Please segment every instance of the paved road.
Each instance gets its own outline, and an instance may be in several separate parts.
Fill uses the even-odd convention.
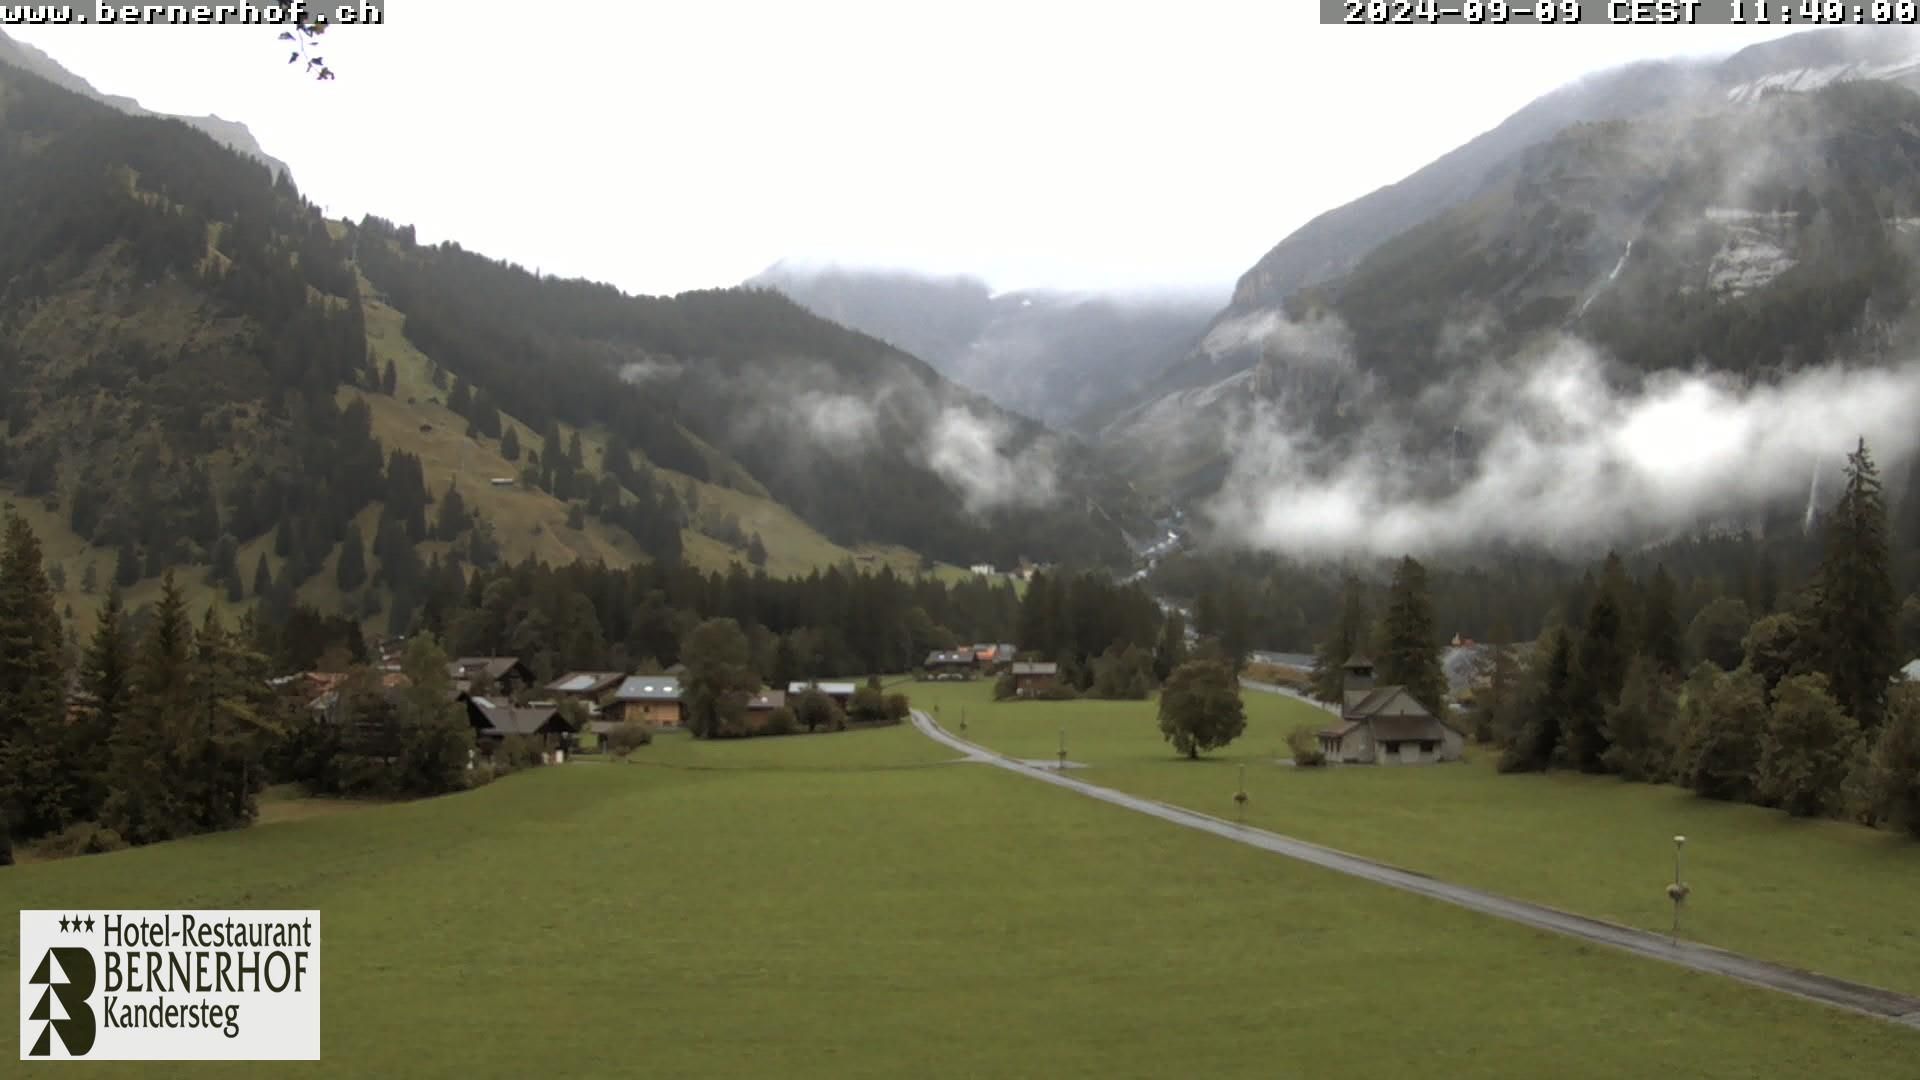
[[[1242,677],[1239,682],[1243,688],[1259,692],[1287,696],[1337,715],[1339,711],[1337,707],[1314,699],[1309,696],[1291,688],[1252,680]]]
[[[1887,990],[1773,964],[1701,944],[1682,941],[1480,891],[1277,834],[1073,779],[1054,769],[1022,763],[960,739],[940,727],[929,715],[916,710],[912,720],[924,734],[964,754],[969,761],[991,765],[1108,803],[1308,863],[1538,929],[1549,931],[1705,972],[1722,975],[1844,1009],[1920,1029],[1920,1000]]]

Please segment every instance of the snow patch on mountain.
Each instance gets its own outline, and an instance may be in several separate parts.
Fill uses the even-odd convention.
[[[1807,93],[1839,82],[1865,80],[1897,81],[1920,78],[1920,57],[1910,57],[1889,63],[1871,63],[1862,61],[1830,66],[1799,68],[1772,74],[1733,86],[1727,90],[1727,100],[1733,104],[1747,104],[1757,101],[1771,93]]]

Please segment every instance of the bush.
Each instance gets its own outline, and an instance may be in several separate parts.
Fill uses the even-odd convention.
[[[119,833],[93,822],[81,822],[73,825],[43,841],[40,846],[41,853],[49,857],[59,858],[101,853],[125,849],[128,845]]]
[[[1294,765],[1301,767],[1323,767],[1327,762],[1326,756],[1320,745],[1315,729],[1308,725],[1295,726],[1289,733],[1286,740]]]
[[[885,695],[876,687],[870,684],[856,689],[846,713],[849,721],[864,724],[880,724],[888,722],[888,708]]]
[[[535,736],[515,734],[506,736],[494,750],[492,754],[496,775],[503,775],[510,772],[543,764],[542,756],[546,749],[543,741]]]
[[[1016,694],[1016,683],[1010,672],[1002,675],[996,680],[993,690],[993,698],[997,701],[1002,701],[1014,698]]]
[[[772,736],[789,735],[798,731],[799,727],[794,711],[783,705],[772,710],[760,734]]]
[[[909,696],[903,693],[897,693],[886,696],[886,715],[892,723],[899,723],[907,719],[912,711]]]
[[[604,737],[608,752],[622,759],[626,758],[636,749],[649,745],[652,740],[652,730],[648,725],[634,720],[627,720],[614,728]]]
[[[799,696],[795,705],[796,721],[810,733],[818,730],[837,731],[845,730],[846,717],[837,702],[820,690],[810,687]]]
[[[1071,683],[1062,681],[1043,686],[1035,690],[1031,696],[1034,700],[1049,701],[1055,701],[1076,700],[1079,695]]]

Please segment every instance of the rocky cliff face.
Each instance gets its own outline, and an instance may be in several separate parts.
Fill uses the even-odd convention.
[[[0,62],[18,67],[63,88],[101,102],[131,115],[176,119],[208,135],[226,147],[266,164],[276,177],[289,173],[285,163],[267,154],[245,124],[210,115],[197,117],[158,113],[146,109],[133,99],[99,92],[91,84],[68,71],[40,50],[0,33]]]

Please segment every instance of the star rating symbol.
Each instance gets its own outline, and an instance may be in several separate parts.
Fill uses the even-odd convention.
[[[83,929],[89,933],[93,930],[95,922],[90,915],[84,919],[77,915],[69,917],[63,915],[59,922],[60,932],[79,932]]]

